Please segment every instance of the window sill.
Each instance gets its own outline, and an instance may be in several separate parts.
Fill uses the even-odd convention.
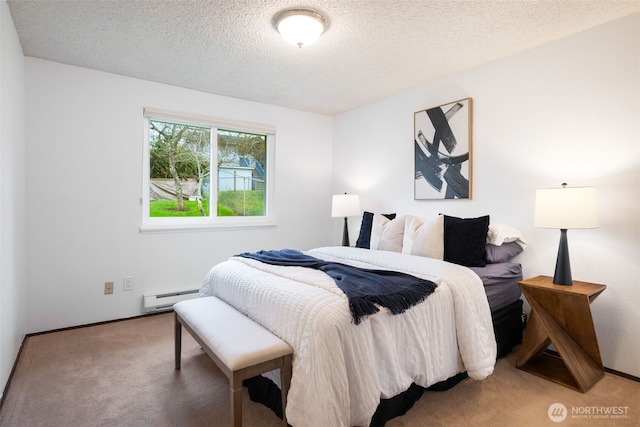
[[[235,231],[236,230],[259,229],[275,228],[277,225],[275,220],[261,218],[256,220],[247,220],[245,217],[237,220],[234,219],[223,223],[201,223],[193,224],[149,223],[140,225],[140,231],[142,234],[188,232]]]

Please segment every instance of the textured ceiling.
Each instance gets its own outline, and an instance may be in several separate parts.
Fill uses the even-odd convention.
[[[8,0],[24,55],[212,93],[330,115],[337,114],[458,72],[475,67],[640,11],[640,1],[584,0],[504,0],[498,1],[478,0],[175,0]],[[328,28],[317,43],[300,49],[285,43],[274,28],[273,17],[283,10],[302,6],[317,11],[328,21]]]

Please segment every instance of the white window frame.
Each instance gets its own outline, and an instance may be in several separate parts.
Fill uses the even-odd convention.
[[[142,220],[140,228],[141,232],[167,232],[221,230],[255,228],[264,228],[276,226],[274,195],[275,183],[275,127],[268,125],[174,112],[145,107],[143,111],[144,127],[144,143],[142,172]],[[265,216],[235,216],[223,217],[213,216],[217,211],[215,203],[208,217],[149,217],[149,210],[150,153],[149,134],[150,120],[165,121],[197,126],[211,126],[211,152],[210,157],[212,165],[216,165],[217,147],[217,128],[234,131],[266,135],[267,151]],[[217,201],[217,169],[212,169],[210,175],[210,195],[216,195]]]

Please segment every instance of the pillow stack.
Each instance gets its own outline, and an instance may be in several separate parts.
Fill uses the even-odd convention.
[[[459,218],[442,214],[430,220],[411,215],[379,214],[364,212],[359,236],[355,247],[377,250],[384,250],[438,259],[470,267],[483,267],[487,264],[505,262],[522,252],[526,246],[526,242],[521,232],[515,228],[504,224],[490,221],[489,215],[475,218]]]

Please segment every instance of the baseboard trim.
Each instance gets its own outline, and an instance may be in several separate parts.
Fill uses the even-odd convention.
[[[610,368],[604,367],[605,372],[624,378],[637,382],[640,382],[640,377],[637,377],[627,373],[615,370]],[[559,357],[559,353],[556,351],[547,349],[545,352],[546,353]]]
[[[168,311],[156,312],[147,313],[130,317],[123,318],[104,321],[87,324],[73,326],[44,331],[27,334],[25,337],[25,339],[29,337],[71,330],[108,324],[141,318],[159,315],[166,314],[174,311],[169,309]]]
[[[27,337],[25,336],[22,341],[11,371],[4,388],[2,396],[0,398],[0,411],[1,411],[7,395],[9,390],[10,385],[17,367],[18,361],[22,353],[24,346]]]
[[[640,377],[638,377],[619,371],[610,368],[604,367],[605,371],[605,372],[631,380],[636,382],[640,382]]]

